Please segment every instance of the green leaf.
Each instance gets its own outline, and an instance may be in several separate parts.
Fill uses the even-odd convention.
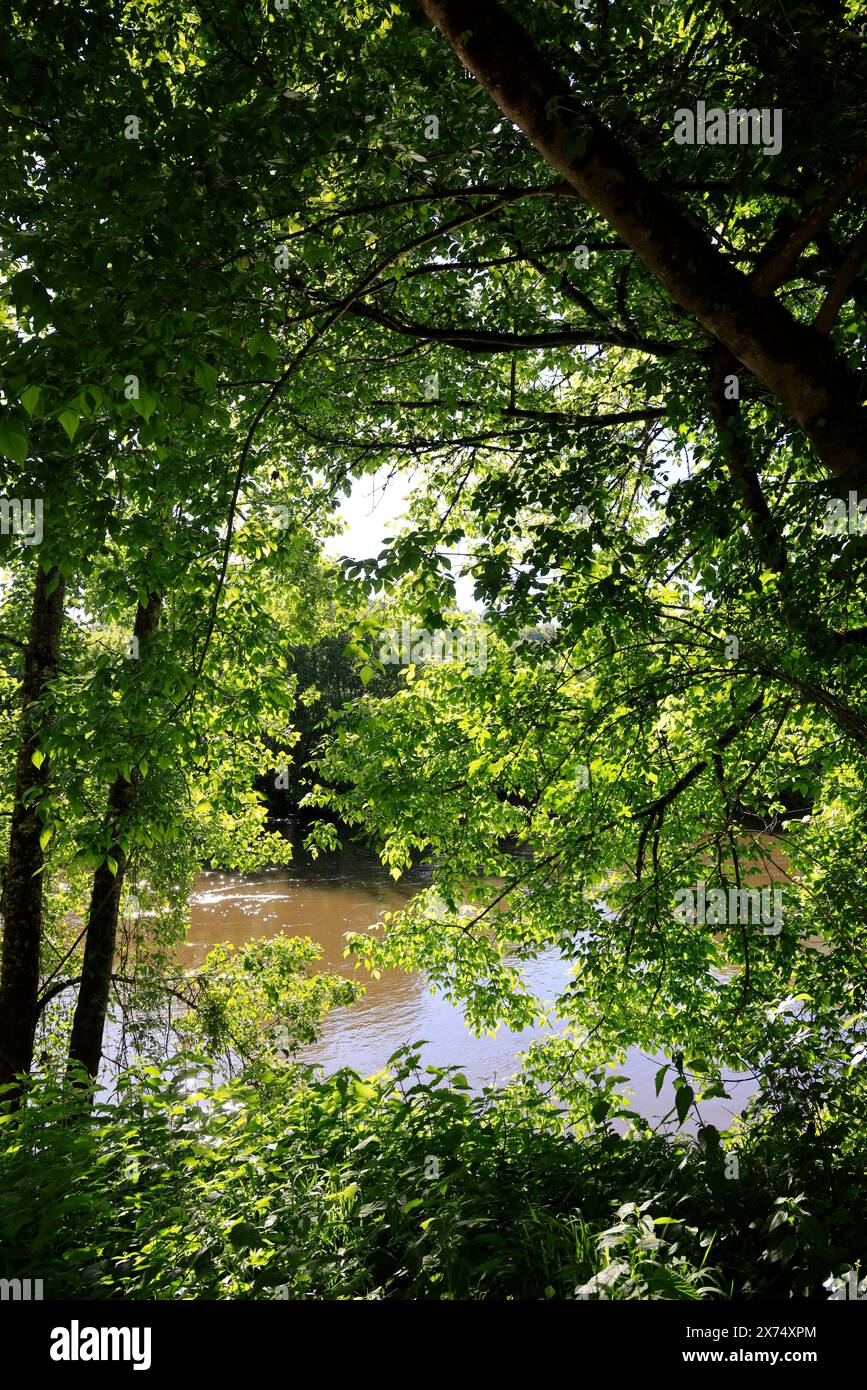
[[[678,1121],[682,1124],[694,1099],[694,1093],[691,1087],[687,1085],[678,1088],[675,1098],[675,1104]]]
[[[11,425],[0,425],[0,453],[18,464],[23,464],[27,456],[29,445],[27,437],[15,426]]]
[[[702,1091],[703,1098],[712,1098],[731,1099],[722,1082],[717,1080],[710,1086]]]
[[[79,423],[79,417],[77,413],[69,409],[64,409],[57,417],[71,443],[77,431]]]
[[[29,415],[33,415],[38,405],[41,395],[41,387],[34,385],[29,385],[22,393],[20,398],[23,406]]]
[[[157,400],[155,396],[146,390],[142,390],[137,399],[133,402],[136,412],[143,417],[146,422],[149,420],[155,409],[157,404]]]
[[[258,1229],[248,1222],[240,1221],[233,1226],[228,1235],[229,1244],[238,1249],[255,1247],[263,1244],[262,1237]]]
[[[272,360],[276,360],[281,353],[278,345],[268,332],[261,330],[252,335],[248,344],[248,352],[252,357],[261,354]]]
[[[210,394],[213,390],[218,380],[218,372],[211,364],[203,360],[199,360],[194,369],[194,378],[197,384],[206,394]]]

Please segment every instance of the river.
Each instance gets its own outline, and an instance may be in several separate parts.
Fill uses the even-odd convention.
[[[519,1068],[519,1053],[551,1030],[532,1027],[519,1034],[501,1026],[496,1035],[477,1037],[466,1027],[461,1010],[430,990],[424,975],[389,970],[375,980],[344,957],[345,933],[367,929],[385,912],[394,911],[430,881],[429,870],[419,866],[396,884],[372,854],[352,848],[311,861],[300,851],[293,865],[250,876],[209,871],[199,875],[192,900],[189,935],[179,954],[186,969],[200,964],[210,947],[227,942],[239,945],[254,938],[281,933],[309,936],[323,947],[322,968],[360,978],[367,988],[363,999],[351,1006],[334,1010],[325,1020],[320,1041],[298,1054],[305,1060],[320,1064],[327,1073],[346,1065],[366,1076],[382,1070],[391,1054],[402,1045],[425,1040],[421,1051],[425,1065],[459,1064],[473,1089],[505,1081]],[[634,1108],[653,1120],[672,1107],[672,1087],[667,1084],[657,1100],[653,1077],[664,1059],[632,1049],[618,1074],[629,1076]],[[568,966],[552,948],[524,967],[530,987],[545,999],[551,999],[568,978]],[[705,1101],[701,1108],[704,1120],[723,1129],[745,1104],[753,1085],[747,1078],[732,1078],[728,1088],[732,1100]]]

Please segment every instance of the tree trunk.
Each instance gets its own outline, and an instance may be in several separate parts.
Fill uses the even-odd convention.
[[[820,457],[836,476],[848,473],[853,482],[867,474],[864,443],[867,421],[857,381],[835,357],[824,337],[795,319],[781,303],[762,293],[713,245],[706,232],[641,171],[630,153],[581,101],[575,91],[541,53],[525,29],[494,0],[420,0],[423,9],[506,116],[522,129],[544,158],[586,202],[593,206],[636,254],[669,295],[758,378],[800,424]]]
[[[44,854],[39,840],[44,827],[35,810],[47,785],[49,774],[47,757],[38,768],[33,762],[43,724],[42,698],[47,685],[56,677],[64,603],[65,582],[56,567],[47,572],[38,567],[21,694],[22,709],[12,818],[2,901],[4,926],[0,994],[0,1085],[13,1083],[18,1076],[29,1073],[32,1061],[43,927],[43,878]],[[16,1100],[20,1095],[20,1087],[11,1093]]]
[[[140,777],[134,769],[129,780],[121,775],[116,778],[109,791],[106,820],[111,833],[110,844],[106,859],[95,871],[89,908],[81,982],[74,1015],[68,1058],[68,1072],[77,1080],[82,1080],[81,1067],[92,1080],[96,1078],[102,1056],[103,1038],[117,937],[120,903],[127,862],[126,852],[119,841],[124,837],[125,823],[133,806],[135,790]],[[152,594],[145,608],[139,603],[133,632],[139,644],[139,660],[144,660],[146,647],[157,631],[162,605],[161,595]],[[113,873],[107,860],[109,856],[117,865]]]

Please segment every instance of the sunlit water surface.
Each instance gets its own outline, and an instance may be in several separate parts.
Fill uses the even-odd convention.
[[[424,975],[389,970],[376,980],[344,957],[347,933],[366,930],[386,912],[395,911],[430,881],[428,871],[421,866],[396,884],[375,858],[356,849],[310,861],[302,852],[292,866],[249,876],[208,871],[199,876],[192,902],[190,931],[179,955],[186,969],[200,964],[210,948],[221,943],[242,944],[254,938],[284,933],[311,937],[323,947],[322,968],[362,980],[367,992],[358,1003],[333,1011],[325,1020],[320,1040],[300,1053],[304,1060],[320,1064],[327,1073],[346,1065],[367,1076],[381,1070],[399,1046],[425,1040],[420,1052],[426,1065],[459,1065],[473,1089],[506,1081],[520,1066],[519,1054],[533,1041],[564,1025],[529,1028],[518,1034],[502,1026],[494,1036],[477,1037],[466,1027],[461,1009],[432,992]],[[673,1098],[670,1081],[657,1099],[653,1079],[663,1059],[632,1049],[618,1074],[629,1076],[633,1107],[653,1120],[672,1108]],[[552,1000],[568,980],[570,967],[553,948],[523,966],[529,987],[544,1000]],[[723,1129],[744,1105],[753,1087],[748,1078],[727,1078],[730,1101],[712,1100],[701,1103],[702,1119]]]

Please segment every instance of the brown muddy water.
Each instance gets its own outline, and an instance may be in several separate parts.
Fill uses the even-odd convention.
[[[424,975],[390,971],[375,980],[344,958],[345,933],[365,930],[387,912],[396,910],[430,881],[429,869],[417,868],[396,884],[373,856],[361,850],[351,849],[310,862],[301,850],[293,865],[250,876],[209,871],[199,875],[192,900],[190,931],[178,954],[185,969],[199,965],[210,948],[221,943],[240,945],[252,939],[284,933],[311,937],[323,947],[322,968],[361,979],[367,989],[363,1000],[332,1012],[326,1019],[320,1040],[299,1055],[329,1072],[346,1065],[366,1076],[382,1070],[391,1054],[402,1045],[425,1040],[421,1049],[424,1065],[459,1065],[473,1089],[504,1082],[520,1068],[519,1054],[535,1039],[560,1030],[563,1024],[528,1029],[518,1034],[501,1026],[495,1036],[476,1037],[466,1026],[460,1008],[431,992]],[[664,1059],[632,1049],[616,1074],[629,1076],[633,1109],[655,1120],[672,1107],[672,1086],[667,1084],[657,1100],[653,1077]],[[570,966],[552,949],[524,967],[529,986],[543,999],[552,999],[568,979]],[[702,1102],[703,1120],[723,1129],[742,1108],[754,1086],[749,1079],[732,1077],[727,1088],[732,1099]]]

